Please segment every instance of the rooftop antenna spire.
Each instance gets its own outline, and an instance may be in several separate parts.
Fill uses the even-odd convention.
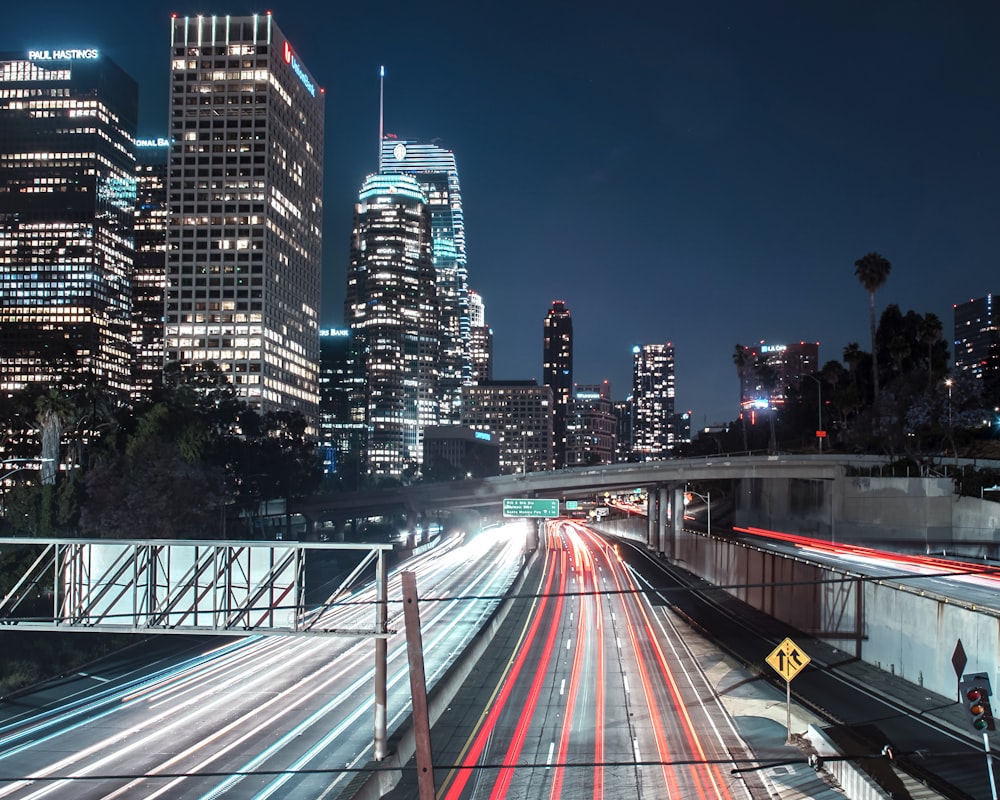
[[[383,130],[384,106],[384,81],[385,69],[383,64],[380,68],[380,97],[379,120],[378,162],[378,170],[380,174],[382,170]]]

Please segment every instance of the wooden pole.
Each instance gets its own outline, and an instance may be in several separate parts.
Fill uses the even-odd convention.
[[[435,790],[429,721],[417,592],[415,574],[411,571],[405,571],[401,573],[408,660],[412,702],[412,713],[415,741],[415,753],[418,776],[418,791],[419,800],[435,800]]]

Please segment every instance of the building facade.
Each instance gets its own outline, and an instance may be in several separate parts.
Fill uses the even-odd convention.
[[[169,159],[170,140],[162,138],[153,140],[136,140],[136,179],[137,193],[135,217],[135,265],[132,282],[132,314],[131,339],[133,351],[132,374],[132,396],[134,400],[148,399],[161,381],[164,361],[163,335],[166,270],[167,175]]]
[[[184,364],[211,361],[219,365],[243,400],[261,410],[299,411],[315,427],[319,400],[318,380],[324,142],[324,95],[270,14],[238,17],[178,17],[172,20],[170,47],[170,158],[168,188],[164,359]]]
[[[441,326],[432,250],[431,217],[421,186],[411,174],[372,174],[363,183],[355,209],[345,306],[345,322],[352,335],[352,365],[358,379],[352,399],[352,417],[365,425],[365,438],[361,449],[362,471],[374,477],[396,477],[419,466],[423,457],[422,433],[425,427],[439,424],[439,362]]]
[[[564,301],[553,301],[543,323],[543,383],[551,388],[553,396],[553,427],[555,467],[560,468],[566,465],[567,451],[568,420],[573,391],[573,350],[572,319]]]
[[[454,153],[439,146],[390,136],[381,141],[380,172],[410,174],[416,178],[424,194],[431,219],[433,254],[441,321],[439,390],[441,398],[440,424],[458,424],[460,420],[461,387],[472,383],[470,300],[469,295],[465,231],[460,182]]]
[[[134,143],[139,93],[135,81],[96,49],[34,50],[0,55],[0,390],[10,392],[35,384],[62,381],[71,372],[70,382],[95,381],[123,399],[131,389],[131,283],[134,264],[134,220],[136,192]]]
[[[982,298],[974,299],[954,305],[954,350],[955,366],[957,370],[968,372],[981,379],[989,372],[996,372],[1000,367],[1000,308],[994,303],[994,295],[989,294]]]
[[[493,331],[486,321],[485,306],[481,296],[477,292],[470,290],[469,295],[471,333],[470,352],[472,371],[472,384],[492,380],[493,376],[492,368],[493,358]]]
[[[353,418],[350,400],[357,383],[353,367],[351,341],[351,330],[343,328],[320,329],[319,414],[318,439],[324,460],[324,474],[337,476],[347,488],[358,488],[360,467],[358,457],[364,436],[365,427],[362,420]]]
[[[567,457],[566,466],[571,467],[614,463],[616,459],[618,421],[615,415],[609,381],[596,385],[576,385],[567,427]]]
[[[812,375],[818,371],[818,343],[803,342],[788,344],[768,344],[763,341],[756,345],[737,345],[738,351],[742,350],[742,366],[738,365],[738,373],[741,383],[741,414],[748,414],[751,419],[758,413],[767,409],[780,409],[785,404],[790,389],[799,387],[806,375]]]
[[[641,461],[667,458],[675,443],[676,433],[674,429],[674,405],[675,391],[674,348],[670,342],[663,344],[636,345],[633,349],[632,423],[632,458]]]
[[[501,474],[510,474],[549,470],[553,466],[552,392],[549,386],[539,386],[535,380],[520,381],[493,381],[463,388],[462,425],[473,430],[491,434],[499,446],[499,466]]]
[[[476,479],[499,475],[499,444],[490,433],[458,425],[428,427],[424,432],[423,476],[430,481],[441,481],[471,478]]]

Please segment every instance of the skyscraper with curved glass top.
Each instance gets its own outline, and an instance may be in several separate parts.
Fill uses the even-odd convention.
[[[381,141],[380,171],[384,173],[400,173],[414,175],[424,193],[431,219],[434,264],[441,319],[440,386],[441,399],[440,412],[441,424],[459,424],[461,416],[461,386],[472,384],[471,331],[465,232],[461,192],[455,156],[453,152],[437,145],[389,136]]]

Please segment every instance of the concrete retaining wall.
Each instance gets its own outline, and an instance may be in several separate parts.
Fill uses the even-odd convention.
[[[955,601],[929,590],[887,581],[862,580],[861,574],[839,571],[799,558],[783,556],[728,539],[683,531],[676,542],[674,563],[726,591],[755,608],[879,668],[946,697],[955,697],[957,683],[952,657],[959,645],[967,658],[963,672],[989,672],[995,686],[1000,684],[1000,614]],[[646,540],[645,520],[620,519],[593,525],[603,532],[641,542]]]

